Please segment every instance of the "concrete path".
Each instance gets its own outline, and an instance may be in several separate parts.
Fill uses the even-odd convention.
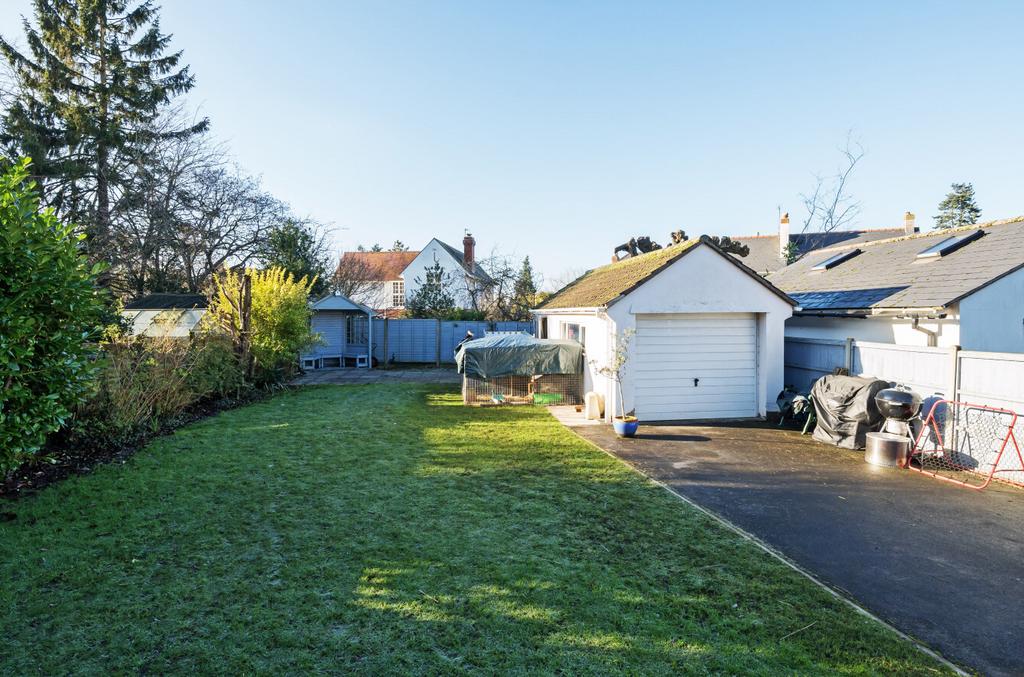
[[[960,488],[905,470],[878,469],[863,462],[863,454],[820,444],[795,432],[769,428],[763,424],[642,426],[637,439],[618,439],[608,425],[583,425],[579,418],[559,411],[560,419],[580,434],[681,494],[761,539],[821,580],[852,597],[875,614],[959,664],[992,675],[1024,674],[1024,490],[997,486],[981,492]]]
[[[456,373],[454,365],[437,368],[428,367],[420,368],[361,369],[353,368],[327,369],[311,370],[293,380],[292,385],[339,384],[368,383],[397,383],[404,382],[457,384],[461,382],[461,375]]]

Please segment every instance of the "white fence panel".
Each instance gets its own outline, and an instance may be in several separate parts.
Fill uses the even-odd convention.
[[[822,376],[833,373],[836,368],[845,366],[846,342],[842,340],[818,339],[809,339],[793,337],[786,337],[784,347],[784,383],[795,387],[800,393],[809,391],[814,382]]]
[[[1013,410],[1024,415],[1024,354],[962,351],[959,354],[959,381],[957,399],[968,402]]]
[[[853,346],[853,361],[851,373],[858,376],[871,376],[909,387],[924,398],[937,394],[947,398],[953,398],[954,368],[954,349],[918,346],[910,346],[854,341]]]

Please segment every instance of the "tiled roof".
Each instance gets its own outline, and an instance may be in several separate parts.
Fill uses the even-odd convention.
[[[435,238],[439,245],[451,254],[459,264],[466,268],[464,256],[464,252],[459,250],[452,246],[440,240]],[[485,269],[477,262],[474,271],[467,271],[481,280],[489,283],[493,281]]]
[[[180,294],[156,293],[141,297],[125,305],[125,310],[155,310],[178,309],[208,308],[208,298],[201,294]]]
[[[627,294],[701,244],[707,245],[732,262],[741,270],[769,288],[784,299],[785,295],[761,277],[734,259],[723,253],[706,239],[702,237],[602,266],[589,271],[547,299],[538,309],[586,308],[605,307]]]
[[[856,244],[895,237],[904,234],[901,228],[853,231],[834,231],[827,233],[795,233],[790,236],[790,241],[796,244],[799,254],[804,255],[819,249],[845,244]],[[761,274],[766,274],[785,267],[785,261],[779,255],[779,237],[777,233],[771,235],[745,236],[737,236],[730,238],[748,246],[749,252],[746,257],[736,257],[748,267]]]
[[[406,268],[419,253],[418,251],[390,252],[344,252],[339,265],[339,270],[348,263],[353,264],[350,269],[365,270],[368,280],[384,281],[400,280],[402,271]]]
[[[983,223],[952,230],[937,231],[864,243],[848,243],[815,251],[796,262],[767,276],[770,281],[798,301],[805,311],[821,311],[920,308],[943,308],[954,303],[1007,274],[1024,266],[1024,216],[1011,219]],[[979,229],[985,233],[982,237],[944,256],[918,260],[917,254],[953,235],[972,232]],[[813,271],[812,267],[835,254],[860,248],[861,253],[827,270]]]

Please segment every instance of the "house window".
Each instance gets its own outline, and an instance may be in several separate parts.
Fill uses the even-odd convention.
[[[368,317],[361,315],[349,315],[346,319],[346,343],[350,345],[366,345],[368,342]]]
[[[405,306],[405,292],[404,281],[400,280],[392,281],[392,307],[401,308]]]
[[[576,341],[585,347],[585,327],[577,323],[564,323],[561,325],[562,333],[562,338]]]

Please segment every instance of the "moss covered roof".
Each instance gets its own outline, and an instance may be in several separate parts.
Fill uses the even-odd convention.
[[[682,256],[703,240],[693,239],[682,243],[606,265],[589,271],[556,293],[539,307],[542,309],[605,307],[617,298],[631,291],[661,270]]]

